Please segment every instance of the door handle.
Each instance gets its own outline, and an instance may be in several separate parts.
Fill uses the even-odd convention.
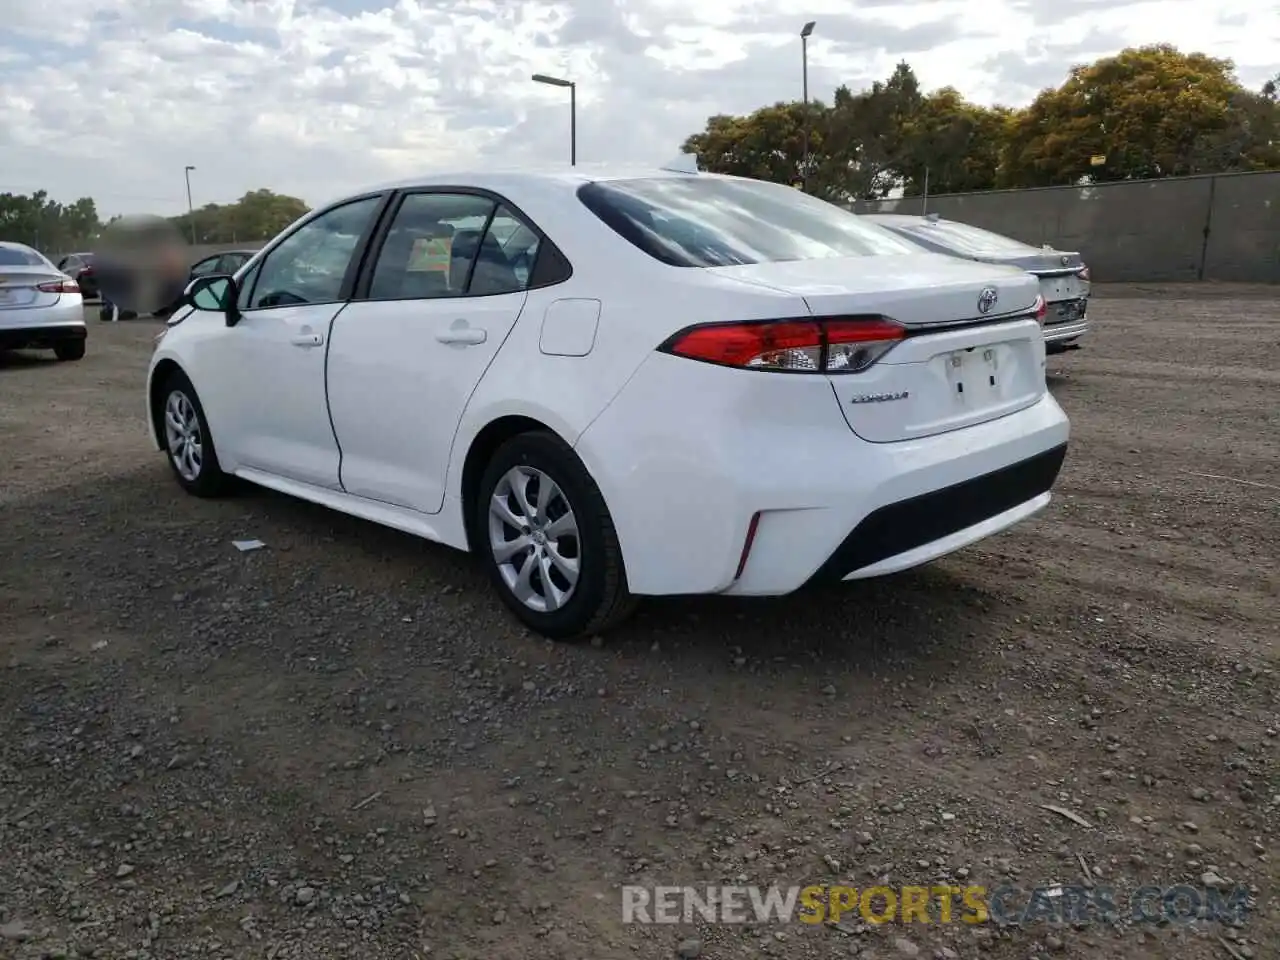
[[[291,344],[300,347],[314,347],[323,345],[324,339],[322,334],[313,333],[296,336],[290,339]]]
[[[458,319],[448,329],[437,334],[436,339],[441,343],[453,345],[477,345],[485,342],[487,338],[487,333],[484,329],[470,327],[466,320]]]

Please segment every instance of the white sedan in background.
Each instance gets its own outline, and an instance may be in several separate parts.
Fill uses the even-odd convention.
[[[178,483],[199,497],[219,494],[233,476],[480,555],[501,598],[531,629],[557,639],[591,634],[623,618],[637,596],[683,594],[782,595],[814,582],[874,577],[922,564],[1009,527],[1045,507],[1066,452],[1069,421],[1046,389],[1039,284],[1021,269],[958,261],[926,252],[847,212],[786,186],[662,168],[601,172],[556,172],[430,176],[368,190],[316,210],[283,232],[234,276],[199,277],[156,345],[145,396],[156,448],[166,451]]]
[[[87,330],[84,320],[83,296],[76,281],[60,270],[39,252],[23,244],[0,241],[0,350],[23,349],[51,349],[60,361],[80,360],[85,354]]]
[[[1035,247],[1012,238],[957,221],[942,219],[936,215],[864,214],[865,218],[930,250],[955,257],[989,263],[1017,266],[1038,277],[1047,308],[1044,323],[1044,338],[1050,349],[1066,348],[1074,343],[1090,329],[1087,312],[1091,289],[1090,271],[1079,253],[1058,250],[1050,246]]]

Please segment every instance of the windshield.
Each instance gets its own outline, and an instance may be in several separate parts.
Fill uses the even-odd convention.
[[[42,256],[34,251],[24,247],[12,246],[0,246],[0,266],[11,267],[43,267],[52,266]]]
[[[894,225],[908,235],[926,240],[955,251],[971,255],[1011,255],[1020,256],[1039,251],[1029,245],[1008,237],[965,224],[952,221],[940,221],[932,222],[921,220]]]
[[[685,267],[710,267],[770,262],[919,253],[918,248],[843,209],[789,187],[760,181],[696,177],[670,177],[597,182],[581,187],[577,195],[587,207],[616,232],[654,258],[671,265]]]

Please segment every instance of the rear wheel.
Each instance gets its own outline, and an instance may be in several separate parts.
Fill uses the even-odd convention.
[[[628,617],[636,603],[628,592],[623,560],[614,525],[601,493],[575,453],[560,438],[546,431],[516,436],[497,449],[481,480],[473,515],[473,541],[502,600],[532,630],[553,639],[572,639],[602,631]]]
[[[169,463],[179,483],[187,492],[200,497],[218,497],[229,491],[231,478],[221,470],[205,414],[189,378],[179,371],[172,374],[166,382],[157,401],[160,405],[159,415]]]
[[[78,340],[68,340],[59,342],[54,345],[54,351],[56,358],[60,361],[74,361],[82,359],[86,352],[86,342],[83,338]]]

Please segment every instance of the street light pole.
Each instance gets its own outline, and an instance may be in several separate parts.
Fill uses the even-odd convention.
[[[568,88],[570,95],[570,138],[571,166],[576,166],[576,82],[541,74],[536,74],[532,76],[533,82],[561,88]]]
[[[807,193],[810,159],[810,117],[808,87],[808,74],[807,45],[808,39],[812,34],[817,21],[808,21],[802,28],[800,35],[802,46],[802,80],[804,111],[803,122],[803,142],[802,161],[803,165],[801,177],[802,187]]]
[[[196,169],[196,166],[188,165],[184,167],[184,172],[188,201],[189,215],[189,223],[192,243],[194,246],[197,242],[190,179],[190,173]]]

